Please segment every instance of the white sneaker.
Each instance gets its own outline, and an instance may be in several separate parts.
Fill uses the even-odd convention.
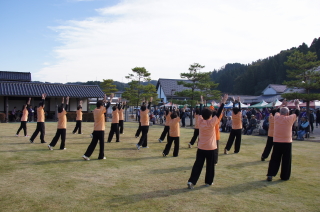
[[[30,143],[34,143],[31,139],[30,141],[29,139]]]
[[[191,148],[192,148],[192,144],[190,143],[188,143],[188,147]]]
[[[90,134],[90,137],[93,138],[93,134]]]
[[[53,150],[53,148],[49,145],[48,144],[48,149],[51,150]]]
[[[31,137],[28,135],[24,136],[27,137]]]
[[[90,159],[90,158],[84,155],[81,157],[85,160],[89,161]]]
[[[206,187],[209,187],[214,184],[212,183],[210,184],[205,184]]]
[[[194,189],[194,185],[190,182],[188,182],[187,185],[188,185],[188,189]]]
[[[59,149],[62,150],[66,150],[68,148],[62,148],[64,149]]]
[[[137,150],[140,150],[140,146],[141,145],[137,144],[136,145]]]
[[[162,143],[162,140],[160,139],[157,140],[161,143]]]
[[[103,157],[103,159],[106,159],[106,157]]]
[[[15,136],[19,137],[19,135],[17,133]]]

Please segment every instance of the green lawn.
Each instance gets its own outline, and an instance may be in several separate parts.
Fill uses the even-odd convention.
[[[1,211],[320,211],[320,164],[320,143],[304,141],[294,141],[293,146],[292,172],[290,181],[281,181],[278,174],[272,182],[265,181],[268,164],[268,160],[264,162],[260,161],[260,157],[266,142],[266,137],[254,136],[243,136],[240,154],[223,155],[223,149],[229,134],[222,134],[220,142],[221,148],[213,187],[204,187],[204,169],[196,187],[192,190],[187,189],[187,183],[196,154],[196,148],[188,149],[187,145],[193,133],[193,129],[181,128],[179,157],[174,158],[171,151],[167,158],[163,158],[162,154],[165,144],[157,141],[164,127],[158,125],[150,127],[148,137],[150,149],[136,150],[135,145],[139,140],[133,136],[138,124],[125,122],[125,134],[121,136],[121,143],[115,143],[115,137],[112,143],[105,143],[105,155],[108,160],[97,160],[98,154],[98,145],[89,162],[81,159],[91,140],[89,136],[93,128],[93,123],[83,123],[83,135],[71,134],[75,123],[68,123],[66,146],[67,150],[59,150],[60,140],[52,152],[48,150],[47,146],[56,132],[56,123],[46,123],[46,144],[40,144],[39,136],[35,139],[35,144],[30,144],[28,138],[13,136],[21,123],[2,123],[0,133],[0,199]],[[28,135],[32,134],[35,128],[36,123],[28,123]],[[110,127],[108,122],[105,138],[107,138]]]

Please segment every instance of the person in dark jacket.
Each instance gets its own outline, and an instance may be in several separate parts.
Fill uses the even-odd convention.
[[[314,125],[313,124],[315,120],[313,111],[311,110],[310,109],[309,118],[309,124],[311,128],[311,131],[309,132],[313,133]]]

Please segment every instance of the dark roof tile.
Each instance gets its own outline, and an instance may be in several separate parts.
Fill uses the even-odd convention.
[[[30,82],[31,80],[31,73],[29,72],[20,72],[4,71],[0,71],[0,81],[19,81]]]

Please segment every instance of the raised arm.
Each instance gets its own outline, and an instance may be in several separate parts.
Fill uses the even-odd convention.
[[[295,113],[297,117],[298,117],[300,113],[299,100],[300,99],[296,99],[295,98],[294,103],[296,107],[296,109]]]
[[[239,107],[239,111],[241,111],[241,105],[240,98],[239,95],[237,99]]]
[[[148,105],[148,109],[150,110],[153,99],[153,97],[150,97],[150,101]]]
[[[201,94],[200,100],[200,104],[199,115],[202,115],[203,103],[203,97]]]
[[[112,100],[114,96],[112,92],[110,95],[110,99],[105,106],[107,110],[110,106],[112,101]],[[105,98],[106,100],[106,96],[105,94]]]
[[[220,106],[216,114],[217,117],[220,117],[220,115],[222,112],[225,104],[228,98],[228,94],[224,94],[224,95],[221,100]]]
[[[69,96],[66,97],[66,101],[65,110],[67,111],[69,103]]]

